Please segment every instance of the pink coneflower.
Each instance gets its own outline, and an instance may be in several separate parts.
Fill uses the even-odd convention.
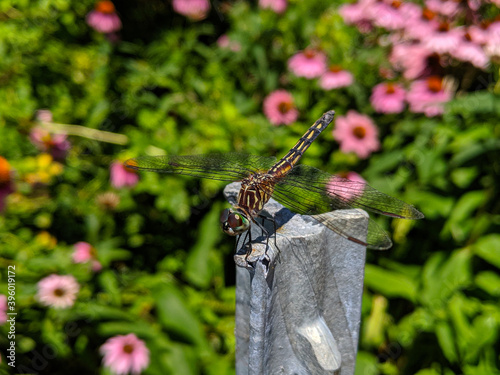
[[[444,113],[444,103],[448,102],[452,97],[452,94],[450,90],[444,87],[443,82],[441,77],[433,76],[426,79],[413,82],[407,95],[407,99],[410,111],[416,113],[424,113],[427,117],[431,117]]]
[[[435,52],[439,54],[448,53],[452,51],[458,47],[462,39],[462,32],[458,29],[454,29],[450,28],[450,24],[447,22],[441,22],[438,28],[435,32],[430,33],[422,38],[422,45],[430,51]]]
[[[467,32],[467,33],[470,37],[472,42],[477,43],[475,44],[483,45],[487,43],[489,34],[488,29],[488,27],[490,23],[484,22],[479,25],[472,25],[468,27]]]
[[[354,197],[362,195],[366,182],[360,175],[354,172],[349,172],[344,174],[343,173],[333,176],[328,183],[327,188],[327,192],[332,195],[342,198],[344,200],[349,200]]]
[[[8,318],[7,313],[8,306],[7,305],[7,296],[2,294],[0,294],[0,325],[5,323],[6,322]]]
[[[327,72],[326,72],[321,76],[319,81],[321,87],[325,90],[329,90],[349,86],[353,83],[353,77],[351,73],[347,70],[343,70],[340,66],[332,65]]]
[[[185,16],[194,21],[202,20],[206,18],[210,9],[210,4],[208,0],[173,0],[172,4],[174,11],[180,14]]]
[[[489,64],[489,60],[487,56],[483,50],[480,46],[470,41],[470,36],[466,33],[461,43],[453,50],[450,53],[453,57],[461,61],[468,62],[480,69],[486,69]]]
[[[54,159],[58,159],[60,160],[65,158],[69,149],[70,149],[71,145],[67,138],[67,134],[52,134],[47,130],[39,126],[35,126],[30,133],[30,139],[33,144],[41,151],[46,152],[51,154]]]
[[[373,14],[375,15],[373,18],[373,23],[377,26],[382,27],[388,30],[399,30],[404,28],[409,19],[417,18],[421,12],[421,8],[415,4],[402,2],[398,0],[386,2],[381,1],[374,4]]]
[[[149,366],[149,351],[145,343],[134,334],[129,334],[125,336],[121,335],[115,336],[109,339],[101,346],[100,351],[103,356],[103,365],[111,370],[114,374],[121,375],[125,375],[129,373],[135,374],[139,374]]]
[[[112,186],[117,188],[128,187],[132,187],[136,185],[139,181],[139,177],[135,170],[130,169],[126,167],[120,161],[116,161],[111,164],[110,171],[110,179]]]
[[[88,14],[86,20],[87,24],[93,28],[98,32],[107,34],[116,32],[122,28],[122,24],[120,19],[115,10],[114,4],[110,1],[98,1],[95,7],[95,9]]]
[[[496,57],[500,56],[500,22],[497,21],[490,24],[487,29],[488,31],[486,40],[484,48],[486,54],[491,57]]]
[[[289,59],[288,64],[289,69],[298,77],[304,77],[310,79],[316,78],[320,76],[325,72],[326,68],[326,58],[325,54],[321,52],[314,49],[309,48],[302,52],[297,53]]]
[[[4,157],[0,156],[0,212],[2,212],[5,207],[5,203],[6,197],[14,191],[11,168],[9,163]]]
[[[234,52],[238,52],[241,50],[241,46],[239,42],[230,39],[228,35],[224,34],[225,35],[221,35],[217,40],[217,43],[219,47],[224,49],[228,49]]]
[[[362,0],[352,4],[348,4],[342,5],[339,9],[339,14],[343,17],[345,24],[356,25],[361,32],[366,33],[370,32],[373,28],[372,20],[374,16],[373,14],[374,10],[374,5],[376,4],[376,0]]]
[[[72,307],[76,299],[79,289],[79,285],[75,278],[71,275],[60,276],[60,275],[53,274],[46,277],[38,282],[38,289],[37,298],[43,305],[60,309]]]
[[[417,40],[421,40],[439,28],[439,24],[436,13],[424,7],[418,15],[413,15],[407,18],[404,27],[404,33],[406,37]]]
[[[285,90],[276,90],[268,95],[264,100],[263,105],[263,112],[270,122],[274,125],[278,125],[283,124],[287,125],[294,122],[298,117],[299,113],[294,104],[293,97]]]
[[[270,9],[279,14],[283,13],[286,10],[287,6],[287,1],[285,0],[259,0],[259,7],[265,9]]]
[[[97,254],[96,250],[93,246],[86,242],[77,242],[74,246],[73,259],[73,263],[84,263],[91,262],[93,272],[101,271],[102,267],[101,263],[97,259]]]
[[[401,86],[401,85],[389,82],[381,83],[377,85],[373,88],[372,93],[370,100],[373,107],[377,112],[384,113],[399,113],[403,111],[405,104],[405,90]]]
[[[442,0],[425,0],[425,4],[427,8],[436,13],[449,17],[453,17],[459,12],[460,8],[460,2],[456,1]]]
[[[431,55],[430,51],[421,45],[419,44],[395,44],[389,57],[390,62],[396,70],[403,71],[403,76],[407,79],[414,79],[424,74],[428,69],[428,60]]]
[[[346,116],[339,116],[336,121],[335,127],[333,131],[333,135],[340,144],[340,150],[345,153],[353,151],[361,158],[367,158],[373,151],[377,151],[380,147],[378,139],[378,130],[370,117],[357,113],[356,111],[350,110]]]

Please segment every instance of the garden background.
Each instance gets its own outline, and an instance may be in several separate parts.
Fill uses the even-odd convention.
[[[233,240],[218,229],[219,212],[226,204],[221,192],[225,183],[152,173],[136,174],[120,166],[129,157],[160,154],[198,154],[235,151],[281,157],[322,113],[334,108],[337,118],[309,149],[301,162],[327,171],[367,180],[371,186],[414,205],[427,216],[418,222],[375,217],[391,235],[395,246],[387,252],[368,251],[357,374],[500,374],[500,234],[500,123],[499,75],[500,39],[499,3],[479,0],[409,2],[364,0],[349,6],[323,1],[251,1],[161,0],[108,2],[53,0],[24,1],[5,0],[0,3],[0,258],[0,321],[1,373],[14,373],[8,358],[10,324],[6,312],[15,312],[15,365],[20,373],[61,374],[102,374],[136,372],[147,374],[233,374],[235,353],[234,322],[235,301]],[[15,300],[7,290],[15,282]]]

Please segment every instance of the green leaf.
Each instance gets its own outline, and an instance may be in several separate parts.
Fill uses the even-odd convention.
[[[188,280],[197,287],[204,288],[208,287],[213,273],[213,264],[210,260],[210,252],[220,237],[219,222],[220,204],[215,204],[210,211],[204,218],[200,224],[198,232],[198,238],[196,243],[191,250],[186,260],[185,273]]]
[[[495,297],[500,297],[500,276],[496,273],[492,271],[485,271],[478,273],[475,279],[476,285],[491,295]]]
[[[478,240],[472,247],[473,253],[498,268],[500,268],[500,234],[492,234],[483,237]]]
[[[367,352],[361,351],[357,354],[356,358],[355,375],[375,375],[379,374],[379,369],[378,365],[379,361],[376,356]]]
[[[153,291],[158,312],[158,318],[161,324],[172,334],[185,341],[200,346],[205,346],[204,335],[201,324],[197,318],[186,305],[185,301],[186,299],[178,290],[171,285],[164,285],[157,288]]]
[[[99,279],[100,283],[103,288],[109,295],[113,305],[119,306],[121,300],[120,289],[117,281],[114,272],[107,270],[99,275]]]
[[[411,301],[416,301],[417,295],[417,290],[418,290],[416,281],[404,274],[393,271],[389,271],[374,265],[367,264],[365,268],[365,282],[366,286],[388,297],[400,297],[405,298]]]
[[[453,334],[453,331],[447,322],[442,321],[437,323],[435,331],[440,346],[445,356],[449,361],[453,363],[457,361],[458,357],[457,350],[455,346],[455,338]]]

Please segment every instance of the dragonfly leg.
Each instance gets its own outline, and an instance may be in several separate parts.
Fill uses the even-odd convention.
[[[277,236],[276,231],[277,231],[276,222],[274,219],[274,218],[263,215],[259,215],[259,216],[262,220],[262,227],[264,226],[265,220],[271,221],[273,225],[274,237],[274,243],[276,250],[277,248],[278,253],[278,255],[280,251],[278,245],[277,247],[276,234]],[[269,240],[269,235],[267,231],[266,230],[267,238],[267,245]]]

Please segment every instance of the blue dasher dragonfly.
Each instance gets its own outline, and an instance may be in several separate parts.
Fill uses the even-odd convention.
[[[173,155],[145,156],[127,160],[125,166],[132,169],[162,173],[171,173],[230,182],[241,181],[241,187],[237,199],[237,204],[231,209],[225,209],[221,215],[221,226],[224,232],[233,236],[240,235],[247,232],[253,222],[267,233],[262,225],[256,221],[264,207],[271,197],[294,212],[305,215],[310,215],[316,220],[343,237],[373,249],[383,250],[391,247],[392,243],[386,232],[369,218],[367,238],[361,238],[358,228],[347,225],[341,226],[329,217],[328,212],[335,210],[357,208],[396,218],[420,219],[425,216],[414,207],[400,200],[382,193],[363,182],[353,181],[336,176],[307,165],[296,165],[300,158],[322,131],[333,121],[335,111],[328,111],[310,127],[293,148],[277,162],[275,157],[268,157],[237,153],[177,156]]]

